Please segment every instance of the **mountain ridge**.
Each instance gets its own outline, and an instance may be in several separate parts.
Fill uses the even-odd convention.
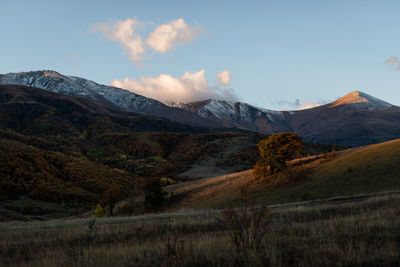
[[[98,84],[93,81],[78,77],[72,76],[66,76],[51,70],[42,70],[37,71],[3,74],[0,78],[0,84],[15,84],[34,87],[57,93],[73,96],[80,96],[85,97],[99,104],[124,110],[124,111],[142,113],[166,118],[175,121],[198,127],[203,127],[218,128],[223,127],[214,122],[203,119],[196,115],[177,108],[170,107],[156,100],[142,96],[121,88]]]
[[[369,95],[363,92],[359,91],[353,91],[333,102],[329,104],[331,106],[329,107],[334,107],[344,105],[353,105],[353,107],[357,108],[378,109],[385,109],[393,107],[393,105],[389,103]]]
[[[65,76],[57,72],[49,70],[20,73],[12,73],[0,75],[0,84],[11,83],[37,87],[49,91],[84,97],[92,101],[108,108],[140,113],[164,118],[196,127],[215,128],[213,129],[226,128],[238,130],[253,131],[268,134],[280,132],[294,132],[300,135],[305,141],[326,144],[335,143],[347,146],[361,146],[394,139],[400,138],[400,108],[391,104],[359,91],[353,91],[331,103],[309,109],[286,111],[278,111],[261,108],[242,102],[235,102],[211,99],[186,103],[181,103],[172,107],[153,99],[142,96],[120,88],[98,84],[92,81],[73,76]]]

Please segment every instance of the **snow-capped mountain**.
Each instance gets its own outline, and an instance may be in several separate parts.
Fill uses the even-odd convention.
[[[66,76],[62,75],[57,72],[49,70],[42,71],[37,71],[6,74],[0,77],[0,84],[16,84],[39,88],[49,91],[72,96],[80,96],[88,98],[95,102],[100,101],[103,97],[118,107],[126,111],[137,112],[146,112],[150,107],[163,105],[163,104],[155,100],[147,98],[119,88],[98,84],[92,81],[77,77],[71,76]]]
[[[179,107],[197,114],[202,117],[216,121],[223,121],[226,125],[230,124],[241,128],[254,130],[262,132],[272,132],[287,131],[288,129],[285,122],[285,116],[284,112],[265,109],[257,107],[241,102],[233,102],[221,100],[209,99],[208,100],[181,104]]]
[[[145,97],[120,88],[98,84],[92,81],[77,77],[63,75],[53,71],[35,71],[22,73],[11,73],[0,76],[0,84],[15,84],[29,86],[67,95],[84,97],[104,107],[130,112],[142,113],[165,118],[190,125],[211,128],[231,128],[255,131],[268,134],[288,131],[297,133],[307,141],[319,143],[334,143],[352,146],[357,146],[380,142],[400,137],[400,108],[362,92],[354,91],[335,101],[325,105],[303,110],[289,111],[277,111],[260,108],[241,102],[233,102],[210,99],[202,101],[176,104],[172,107],[164,104],[156,100]]]
[[[365,109],[374,110],[387,109],[393,107],[391,106],[394,106],[389,103],[376,98],[367,94],[363,92],[357,91],[353,91],[339,99],[330,104],[330,107],[336,107],[345,105],[349,105],[354,108],[359,109]]]
[[[325,143],[336,143],[351,146],[359,146],[400,138],[400,108],[391,104],[359,91],[354,91],[333,102],[325,105],[309,109],[293,112],[292,116],[288,118],[288,123],[293,131],[299,134],[307,141]]]
[[[288,131],[297,133],[307,141],[319,143],[335,143],[344,145],[355,146],[370,144],[397,138],[400,138],[400,108],[362,92],[354,91],[335,101],[325,105],[303,110],[289,111],[276,111],[264,109],[240,102],[231,102],[209,99],[209,100],[180,104],[180,107],[197,114],[205,118],[224,122],[226,126],[232,126],[267,133],[281,132]]]
[[[181,109],[170,107],[156,100],[139,95],[124,89],[111,86],[102,85],[89,80],[77,77],[63,75],[55,71],[47,70],[42,71],[36,71],[16,73],[11,73],[0,75],[0,84],[13,84],[22,85],[39,88],[45,90],[72,96],[79,96],[87,98],[96,103],[105,106],[117,108],[130,112],[142,113],[167,118],[176,121],[196,126],[207,127],[222,127],[214,122],[204,119],[196,115]]]

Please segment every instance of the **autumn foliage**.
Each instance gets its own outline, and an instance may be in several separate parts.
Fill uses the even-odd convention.
[[[258,146],[260,155],[260,160],[256,164],[253,169],[253,175],[257,178],[264,178],[272,174],[280,171],[286,169],[287,165],[287,161],[293,159],[295,156],[300,155],[303,146],[302,139],[294,133],[278,133],[270,136],[266,139],[259,142]]]

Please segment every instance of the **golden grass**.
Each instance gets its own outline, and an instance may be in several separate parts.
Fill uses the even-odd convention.
[[[93,229],[90,233],[87,222],[91,219],[46,221],[14,225],[9,223],[0,223],[0,266],[7,266],[334,266],[396,266],[399,262],[400,234],[400,194],[389,194],[362,200],[341,202],[329,201],[315,205],[296,205],[270,208],[271,211],[265,222],[267,232],[259,248],[253,250],[237,251],[231,241],[219,211],[204,211],[182,212],[134,217],[107,218],[96,220]]]
[[[400,139],[387,142],[355,149],[339,153],[332,160],[318,159],[304,165],[309,171],[305,178],[295,179],[290,174],[280,174],[272,176],[263,181],[255,181],[252,176],[251,171],[245,171],[229,175],[205,179],[188,183],[183,183],[167,189],[179,200],[173,207],[214,208],[222,208],[230,203],[239,204],[240,186],[249,185],[251,195],[256,198],[269,204],[274,204],[322,199],[338,196],[365,195],[388,191],[400,191]]]

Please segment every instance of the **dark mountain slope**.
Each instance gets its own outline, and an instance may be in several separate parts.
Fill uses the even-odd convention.
[[[37,87],[49,91],[85,98],[108,110],[116,110],[146,114],[169,119],[196,127],[200,127],[212,129],[226,128],[255,131],[268,134],[289,131],[297,133],[309,142],[328,143],[336,143],[347,146],[360,146],[393,139],[400,138],[400,128],[399,124],[400,108],[362,92],[354,91],[332,103],[326,105],[305,110],[287,111],[277,111],[260,108],[241,102],[233,102],[210,99],[196,102],[179,104],[179,108],[175,107],[170,107],[158,101],[141,96],[129,91],[114,87],[98,84],[92,81],[77,77],[63,75],[53,71],[31,71],[33,72],[13,73],[0,75],[0,84],[17,84]],[[147,131],[158,127],[149,122],[142,124],[137,118],[136,131],[142,129]],[[177,123],[175,127],[160,120],[163,125],[160,129],[171,127],[168,131],[180,131]]]
[[[400,108],[366,94],[358,91],[354,91],[339,99],[329,104],[309,109],[292,111],[275,111],[263,109],[239,102],[234,103],[225,101],[210,100],[181,104],[181,107],[189,111],[196,113],[200,116],[222,123],[228,127],[236,127],[244,129],[249,129],[267,134],[288,131],[295,132],[309,142],[330,144],[334,143],[347,146],[361,146],[385,141],[400,138]]]
[[[288,122],[292,129],[306,140],[310,142],[323,143],[335,143],[343,145],[356,147],[385,141],[400,138],[400,108],[389,104],[384,104],[380,105],[376,102],[346,102],[347,95],[333,103],[310,109],[295,112],[293,116],[288,116]]]
[[[197,115],[178,108],[170,107],[156,100],[148,98],[120,88],[98,84],[89,80],[72,76],[66,76],[54,71],[47,70],[37,71],[15,73],[9,73],[0,76],[0,84],[16,84],[39,88],[44,90],[72,96],[79,96],[87,99],[99,105],[106,107],[117,108],[125,111],[152,115],[164,118],[198,127],[203,127],[220,128],[224,125],[203,118]]]
[[[0,125],[23,134],[42,136],[51,135],[78,136],[84,133],[89,135],[99,133],[106,129],[106,131],[150,131],[173,132],[207,132],[209,129],[202,128],[198,128],[182,124],[165,119],[152,116],[135,113],[126,112],[110,107],[106,107],[94,103],[85,98],[79,97],[73,97],[61,94],[53,93],[36,88],[17,85],[0,85]]]

